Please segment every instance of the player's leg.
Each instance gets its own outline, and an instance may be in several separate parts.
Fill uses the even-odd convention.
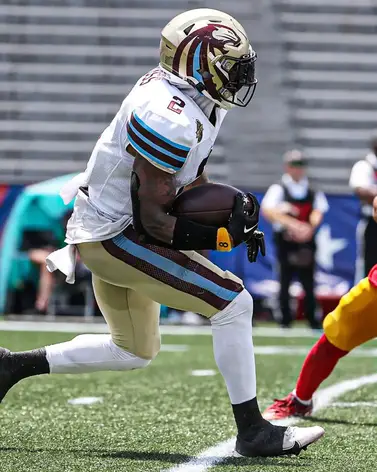
[[[299,267],[297,273],[302,286],[305,293],[304,302],[304,312],[309,324],[312,329],[321,329],[321,323],[315,319],[316,305],[316,301],[314,291],[314,264],[310,264],[309,266]]]
[[[97,371],[114,370],[124,371],[146,367],[159,351],[160,346],[159,323],[159,317],[160,305],[147,297],[130,289],[112,285],[93,275],[93,283],[96,299],[100,309],[110,329],[110,335],[104,334],[91,334],[81,335],[67,342],[46,347],[46,351],[51,373],[80,373]]]
[[[82,373],[107,370],[124,371],[146,367],[157,354],[160,346],[159,323],[159,304],[145,296],[127,288],[111,285],[95,276],[93,278],[96,299],[110,329],[110,334],[88,334],[80,335],[69,341],[30,351],[13,353],[4,349],[0,350],[0,401],[14,384],[24,378],[36,375],[52,373]]]
[[[306,416],[312,414],[313,406],[312,396],[322,382],[330,375],[340,358],[348,353],[337,348],[328,341],[324,333],[309,352],[303,364],[294,390],[285,397],[281,399],[276,399],[273,404],[266,408],[262,416],[269,420],[273,420],[282,419],[291,416]]]
[[[286,397],[277,401],[265,410],[264,417],[270,419],[278,419],[294,415],[304,416],[312,412],[312,396],[319,386],[331,373],[340,359],[346,355],[353,349],[363,343],[377,336],[377,319],[375,315],[377,308],[377,266],[375,266],[370,273],[368,278],[362,280],[343,297],[334,311],[327,315],[324,321],[324,334],[311,349],[304,362],[295,389]]]
[[[291,264],[290,265],[287,258],[287,254],[280,254],[281,258],[277,263],[278,265],[278,270],[280,286],[279,295],[279,300],[281,316],[280,325],[284,328],[289,328],[292,322],[292,315],[290,303],[290,297],[289,290],[294,274],[294,270]]]
[[[237,451],[244,455],[278,455],[296,453],[322,436],[323,430],[319,427],[291,429],[274,426],[262,419],[256,397],[255,365],[252,338],[252,299],[238,278],[228,272],[223,271],[209,261],[192,251],[182,252],[146,244],[140,241],[132,228],[128,228],[124,233],[95,247],[90,260],[84,255],[88,245],[80,247],[80,253],[85,263],[94,273],[101,274],[101,278],[113,284],[126,277],[133,289],[144,293],[152,299],[178,309],[194,311],[202,314],[210,319],[212,327],[215,359],[225,381],[232,405],[238,432]]]
[[[377,237],[377,224],[371,217],[368,221],[365,231],[364,238],[364,272],[363,277],[365,277],[372,269],[375,264],[377,264],[377,243],[376,245]]]
[[[47,309],[50,297],[53,290],[54,284],[54,274],[48,271],[45,263],[46,257],[52,252],[47,248],[42,248],[40,249],[34,249],[30,250],[28,254],[31,262],[35,264],[39,267],[39,280],[37,294],[35,304],[35,308],[40,312],[45,313]]]

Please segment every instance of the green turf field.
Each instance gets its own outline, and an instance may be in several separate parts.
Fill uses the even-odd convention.
[[[25,380],[14,388],[0,407],[1,428],[0,433],[0,472],[19,472],[160,471],[167,471],[191,460],[202,451],[230,438],[236,434],[225,388],[221,376],[193,377],[190,372],[194,369],[215,369],[210,336],[163,336],[163,344],[185,345],[188,350],[180,352],[161,352],[157,359],[145,370],[122,373],[101,373],[79,376],[47,376]],[[228,459],[210,469],[219,472],[237,471],[280,472],[374,472],[377,468],[377,383],[350,392],[336,399],[340,405],[323,409],[316,414],[315,422],[325,427],[327,436],[299,456],[273,459]],[[274,397],[287,393],[293,386],[304,355],[297,352],[293,354],[257,355],[258,395],[261,406],[266,406]],[[22,350],[71,339],[73,334],[43,333],[0,332],[0,344],[14,350]],[[325,387],[343,380],[376,373],[377,357],[355,357],[343,359]],[[314,338],[276,338],[256,337],[255,346],[287,346],[309,348],[314,342]],[[101,397],[104,401],[89,406],[71,405],[67,401],[79,397]],[[353,406],[352,402],[371,402],[371,406]],[[369,349],[377,347],[375,342],[364,346]],[[198,465],[198,471],[209,470]],[[313,420],[306,420],[311,425]]]

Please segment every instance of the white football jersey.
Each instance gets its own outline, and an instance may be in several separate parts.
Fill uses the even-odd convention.
[[[130,188],[130,181],[134,158],[126,149],[130,145],[142,156],[159,169],[176,175],[177,190],[191,183],[201,174],[213,146],[226,112],[217,107],[215,127],[209,120],[197,103],[175,83],[181,79],[176,79],[158,67],[141,78],[123,102],[120,109],[109,126],[105,130],[97,142],[87,166],[86,172],[74,179],[75,190],[68,200],[77,192],[77,196],[73,214],[67,226],[66,242],[70,244],[108,239],[117,235],[132,221],[132,206]],[[87,186],[87,192],[77,190],[79,186]]]

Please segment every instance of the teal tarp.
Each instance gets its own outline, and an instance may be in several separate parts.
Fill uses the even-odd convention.
[[[56,233],[56,229],[60,230],[60,220],[66,211],[73,207],[73,202],[67,206],[65,206],[59,194],[61,187],[76,174],[70,174],[36,184],[27,186],[18,198],[11,211],[4,230],[0,248],[0,314],[4,313],[6,302],[6,296],[9,289],[16,283],[22,280],[22,275],[26,266],[30,265],[26,257],[19,252],[24,230],[48,230]]]

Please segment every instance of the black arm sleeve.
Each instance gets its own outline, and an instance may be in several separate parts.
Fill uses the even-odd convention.
[[[183,250],[208,250],[217,248],[217,234],[218,228],[211,226],[203,225],[192,221],[184,217],[178,217],[176,223],[174,231],[172,246],[174,249]]]

